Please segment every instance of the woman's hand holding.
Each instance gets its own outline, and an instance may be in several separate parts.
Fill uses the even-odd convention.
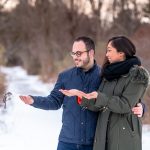
[[[90,93],[89,93],[84,96],[85,98],[90,99],[96,99],[98,95],[99,94],[95,91]]]
[[[76,89],[66,90],[60,89],[59,91],[63,93],[64,95],[69,96],[77,96],[81,98],[84,97],[88,99],[96,99],[98,95],[99,94],[95,91],[87,94],[81,91]]]
[[[85,95],[87,95],[85,93],[81,91],[76,89],[66,90],[60,89],[59,91],[63,93],[64,95],[69,96],[77,96],[81,98]]]

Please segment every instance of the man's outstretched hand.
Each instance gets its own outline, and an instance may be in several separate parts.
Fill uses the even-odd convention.
[[[30,105],[34,103],[34,101],[32,97],[30,96],[19,96],[20,98],[25,104],[29,104]]]
[[[66,90],[60,89],[59,91],[63,93],[65,95],[70,97],[71,96],[77,96],[81,98],[84,97],[88,99],[93,99],[97,98],[98,94],[96,91],[89,93],[85,93],[79,90],[75,89]]]

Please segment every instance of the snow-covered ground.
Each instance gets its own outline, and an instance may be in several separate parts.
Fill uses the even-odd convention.
[[[16,67],[12,68],[1,68],[1,71],[7,74],[8,87],[7,91],[9,91],[13,93],[12,101],[8,101],[7,103],[8,107],[8,112],[3,115],[0,115],[0,150],[56,150],[57,146],[59,132],[61,127],[61,118],[62,110],[54,111],[47,111],[35,108],[24,104],[18,97],[18,95],[26,95],[30,94],[35,95],[47,95],[53,87],[55,85],[51,84],[44,84],[39,80],[37,76],[28,76],[24,70],[19,67]]]
[[[40,81],[37,76],[28,76],[24,70],[20,67],[6,68],[1,67],[1,71],[5,73],[7,77],[8,85],[7,91],[9,91],[13,93],[12,101],[8,101],[7,104],[9,109],[6,111],[1,109],[0,114],[0,150],[52,150],[56,150],[57,146],[58,138],[61,126],[61,118],[62,110],[54,111],[47,111],[34,108],[30,106],[24,104],[18,97],[18,95],[47,95],[52,89],[54,85],[52,84],[45,84]],[[143,131],[143,150],[149,150],[150,144],[150,126],[144,124]]]

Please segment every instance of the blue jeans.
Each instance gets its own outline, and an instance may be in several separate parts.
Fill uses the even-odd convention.
[[[93,149],[93,145],[82,145],[71,143],[67,143],[60,141],[59,141],[58,145],[57,150],[92,150]]]

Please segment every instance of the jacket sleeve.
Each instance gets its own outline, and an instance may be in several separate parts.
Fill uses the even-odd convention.
[[[83,97],[80,103],[80,106],[86,109],[96,112],[100,111],[104,108],[102,107],[98,107],[95,105],[96,101],[95,99],[91,99],[89,100]]]
[[[101,92],[98,92],[98,95],[97,100],[95,104],[96,107],[104,107],[108,109],[113,112],[122,114],[131,112],[133,110],[131,110],[139,101],[139,99],[141,99],[144,93],[146,88],[144,84],[130,81],[128,85],[126,87],[121,96],[109,96]]]
[[[57,81],[54,87],[54,88],[49,95],[45,97],[39,96],[30,96],[34,99],[34,103],[31,105],[34,107],[47,110],[56,110],[60,108],[63,102],[64,96],[59,90],[59,89],[63,89],[64,88],[62,80],[62,75],[61,73],[58,77]]]
[[[108,109],[113,112],[122,114],[131,112],[132,107],[134,107],[136,105],[143,95],[146,88],[144,84],[142,84],[134,82],[130,82],[125,89],[121,96],[109,96],[105,94],[102,92],[98,91],[98,96],[96,100],[96,101],[93,99],[89,100],[85,98],[83,98],[80,105],[82,105],[81,106],[93,111],[106,111],[104,110]]]
[[[128,81],[122,92],[122,94],[118,96],[117,95],[113,96],[109,96],[106,94],[102,92],[98,91],[98,96],[95,102],[92,101],[94,100],[88,100],[84,98],[81,104],[81,105],[86,107],[89,109],[91,109],[91,107],[95,109],[99,108],[99,110],[103,110],[102,109],[106,110],[108,109],[113,112],[123,114],[131,112],[131,110],[139,101],[143,96],[149,83],[149,72],[142,67],[137,67],[139,66],[135,67],[130,71],[130,76]]]

